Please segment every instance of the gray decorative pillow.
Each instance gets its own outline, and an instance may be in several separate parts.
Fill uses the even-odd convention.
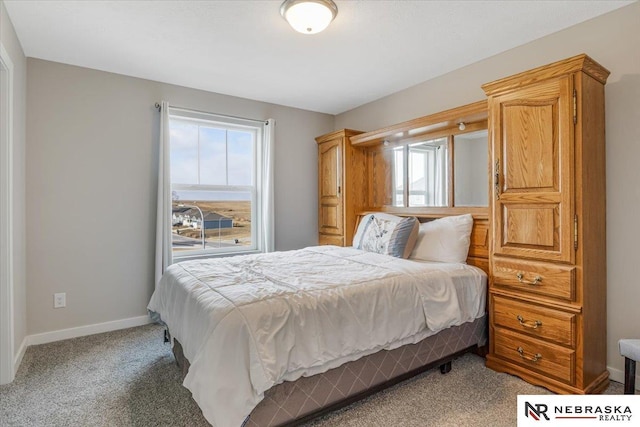
[[[359,249],[371,252],[390,255],[395,257],[406,258],[410,255],[416,242],[419,228],[419,221],[414,217],[403,218],[385,214],[369,214],[362,218],[352,245]]]

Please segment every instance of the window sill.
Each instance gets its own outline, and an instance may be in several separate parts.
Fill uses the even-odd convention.
[[[173,255],[173,262],[175,263],[183,261],[187,261],[194,260],[212,258],[223,258],[236,256],[245,255],[259,254],[264,252],[258,250],[248,250],[250,251],[234,252],[223,252],[209,253],[205,253],[186,255]]]

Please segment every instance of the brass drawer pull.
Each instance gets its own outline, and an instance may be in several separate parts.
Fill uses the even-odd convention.
[[[537,353],[532,357],[528,357],[524,355],[524,351],[522,347],[518,347],[517,350],[518,354],[519,352],[520,357],[524,359],[535,363],[536,362],[540,359],[542,359],[542,355],[538,353]]]
[[[542,283],[542,277],[540,276],[535,276],[533,281],[532,282],[525,280],[523,280],[524,276],[525,275],[521,272],[520,272],[516,274],[516,276],[519,282],[523,284],[534,285],[538,285],[541,281]]]
[[[521,315],[517,315],[517,319],[522,326],[527,327],[532,329],[536,329],[541,326],[542,326],[542,322],[538,320],[533,320],[533,324],[527,323]]]

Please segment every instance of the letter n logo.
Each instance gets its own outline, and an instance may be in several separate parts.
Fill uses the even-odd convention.
[[[536,404],[532,405],[528,402],[525,402],[525,417],[531,417],[537,421],[539,421],[543,416],[546,420],[550,420],[546,413],[548,410],[547,404]]]

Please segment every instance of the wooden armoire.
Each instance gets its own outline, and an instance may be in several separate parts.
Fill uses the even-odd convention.
[[[363,133],[355,130],[344,129],[315,138],[318,145],[318,190],[319,204],[318,208],[319,234],[319,245],[325,245],[350,246],[354,235],[356,220],[356,215],[365,205],[366,188],[365,153],[350,144],[349,137]]]
[[[490,203],[492,235],[490,254],[490,345],[487,366],[495,370],[510,373],[559,393],[585,394],[601,392],[609,383],[606,365],[606,285],[604,84],[610,72],[585,55],[580,55],[568,59],[483,85],[488,98],[492,174]]]

